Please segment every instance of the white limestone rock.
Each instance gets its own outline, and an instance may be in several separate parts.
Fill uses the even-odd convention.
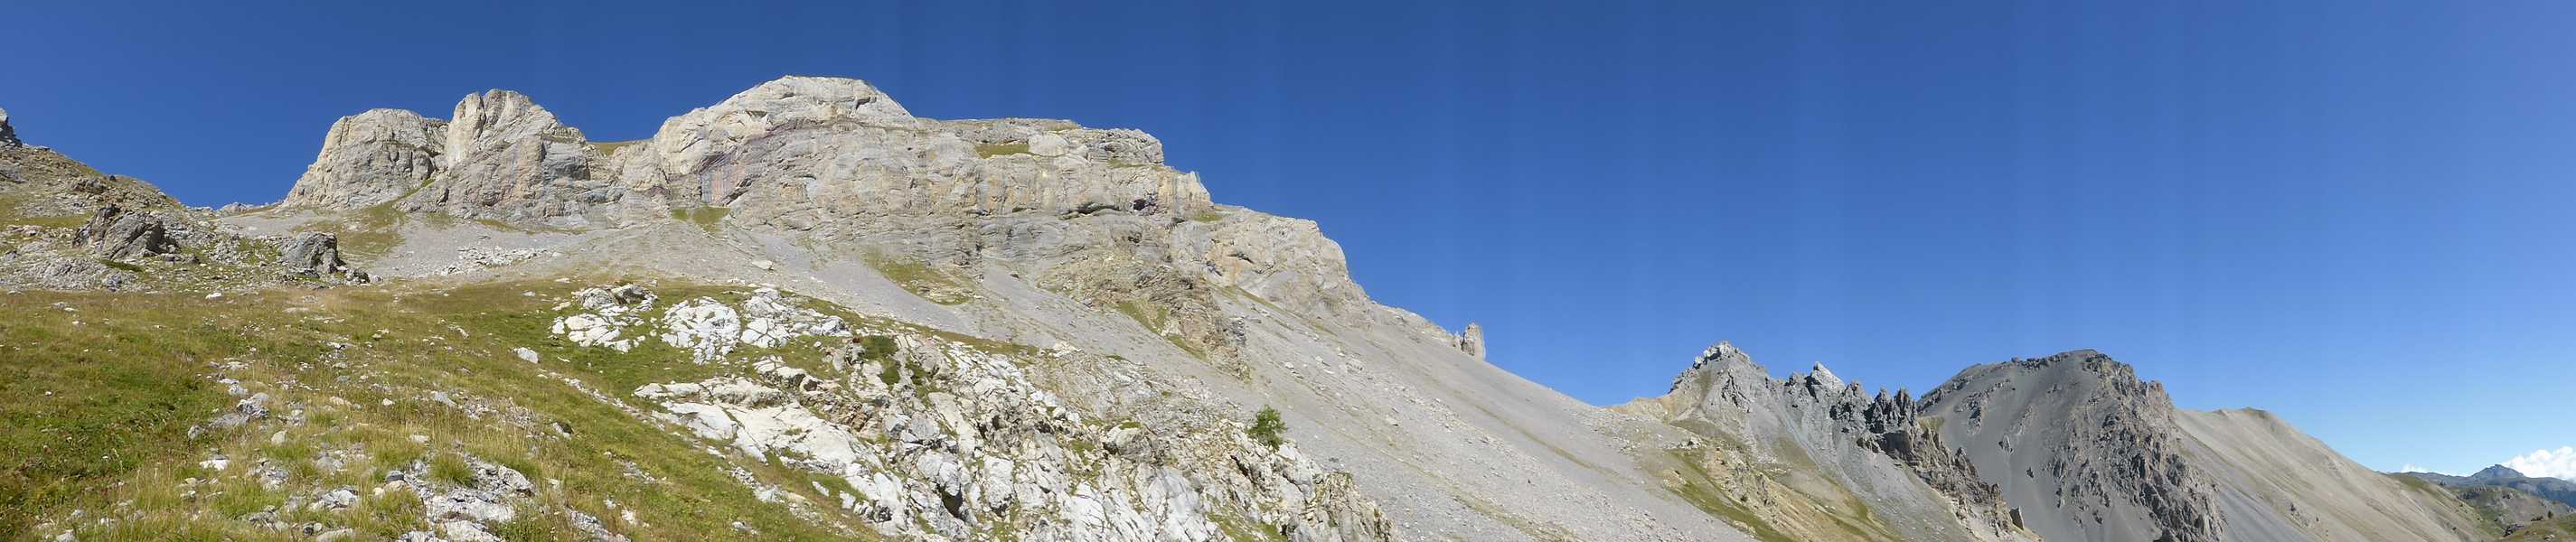
[[[391,201],[421,186],[440,170],[446,147],[447,122],[403,110],[377,109],[339,119],[331,126],[319,155],[294,185],[282,203],[287,208],[361,208]]]

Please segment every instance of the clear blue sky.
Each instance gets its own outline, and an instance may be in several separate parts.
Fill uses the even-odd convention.
[[[2078,348],[2100,348],[2164,382],[2186,408],[2262,406],[2377,469],[2411,463],[2458,473],[2576,438],[2576,114],[2576,3],[2323,2],[1963,3],[1316,3],[1241,8],[1190,2],[1037,2],[712,8],[661,2],[584,3],[525,9],[473,2],[256,4],[15,2],[0,7],[0,99],[27,137],[113,172],[146,177],[194,205],[280,199],[336,117],[380,106],[445,116],[464,93],[502,87],[526,92],[599,141],[646,138],[663,119],[785,73],[864,77],[925,117],[1037,116],[1148,130],[1164,139],[1175,166],[1200,172],[1219,201],[1322,221],[1373,296],[1452,326],[1484,322],[1497,364],[1596,404],[1658,393],[1702,346],[1727,338],[1780,372],[1821,361],[1869,385],[1928,389],[1967,365]]]

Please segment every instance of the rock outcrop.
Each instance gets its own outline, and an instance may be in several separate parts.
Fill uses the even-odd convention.
[[[294,185],[282,203],[285,207],[360,208],[387,203],[425,185],[441,170],[446,147],[447,123],[402,110],[378,109],[339,119],[329,130],[319,156]]]
[[[445,125],[444,166],[429,183],[400,204],[408,211],[439,212],[455,216],[546,223],[552,218],[582,223],[593,206],[613,202],[617,196],[592,180],[592,149],[579,130],[561,124],[555,116],[526,96],[512,91],[496,90],[465,97]]]
[[[158,214],[139,212],[127,212],[114,205],[107,205],[100,208],[90,221],[79,230],[80,238],[99,257],[111,260],[120,260],[175,252],[178,246],[171,233],[171,219]]]
[[[5,109],[0,109],[0,147],[12,147],[24,145],[16,136],[15,129],[10,125],[8,115]]]
[[[960,540],[1002,536],[1030,540],[1206,540],[1220,537],[1222,517],[1240,516],[1280,528],[1271,535],[1311,542],[1393,541],[1396,529],[1344,473],[1328,472],[1289,445],[1272,448],[1252,441],[1232,419],[1176,418],[1152,425],[1094,419],[1031,380],[1039,360],[1020,358],[1024,353],[879,327],[857,326],[801,306],[802,301],[772,289],[756,289],[737,304],[704,297],[680,301],[647,318],[659,296],[634,285],[583,289],[553,331],[572,341],[606,347],[620,337],[643,337],[692,352],[696,364],[749,364],[757,377],[718,377],[700,381],[645,384],[631,395],[656,406],[652,415],[753,459],[839,479],[854,491],[831,491],[822,506],[854,514],[883,536]],[[775,347],[813,337],[840,337],[845,345],[826,356],[830,371],[800,369],[770,358],[730,360],[735,349]],[[565,326],[576,319],[602,325]]]
[[[1460,332],[1456,339],[1457,346],[1460,350],[1477,359],[1482,360],[1486,357],[1483,333],[1479,324],[1471,322]]]
[[[304,232],[296,235],[280,246],[281,255],[280,264],[296,272],[317,275],[344,275],[351,272],[340,254],[336,236],[330,233],[318,232]]]

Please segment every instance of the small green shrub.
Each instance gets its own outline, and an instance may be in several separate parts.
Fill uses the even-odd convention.
[[[1273,449],[1279,447],[1286,440],[1284,435],[1288,428],[1282,419],[1281,414],[1274,408],[1266,406],[1255,415],[1252,423],[1246,433],[1256,441]]]
[[[892,337],[883,335],[869,335],[858,340],[862,349],[859,355],[863,359],[881,360],[887,359],[896,352],[898,347]]]
[[[696,207],[692,208],[674,208],[671,212],[672,218],[692,223],[704,231],[711,233],[718,231],[718,226],[729,212],[731,208],[721,207]]]

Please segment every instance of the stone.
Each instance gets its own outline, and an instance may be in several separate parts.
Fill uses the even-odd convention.
[[[357,504],[359,497],[354,491],[348,488],[340,488],[323,494],[315,500],[314,504],[323,509],[336,510],[348,508]]]
[[[320,232],[304,232],[297,235],[280,247],[281,257],[279,263],[291,269],[314,274],[341,274],[347,266],[342,259],[335,234]]]
[[[79,230],[79,236],[97,256],[111,260],[120,260],[143,256],[172,253],[180,247],[170,234],[169,220],[156,214],[126,211],[115,204],[101,207],[91,220]]]

